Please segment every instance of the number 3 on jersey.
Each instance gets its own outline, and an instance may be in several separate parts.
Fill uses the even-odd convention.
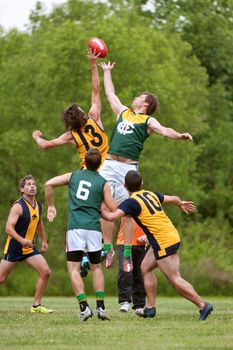
[[[77,188],[76,196],[78,199],[87,200],[89,196],[90,191],[89,191],[88,187],[89,189],[92,185],[91,183],[87,181],[81,180],[79,183],[78,190]]]

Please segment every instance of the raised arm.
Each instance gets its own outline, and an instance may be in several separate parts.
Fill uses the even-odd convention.
[[[89,60],[91,65],[92,85],[92,96],[91,107],[88,114],[93,117],[94,120],[98,123],[100,127],[103,127],[100,116],[101,112],[101,108],[100,87],[99,75],[98,71],[97,64],[98,55],[95,55],[95,51],[94,54],[89,48],[87,56]]]
[[[67,143],[70,143],[75,144],[71,132],[69,131],[61,135],[57,138],[50,140],[46,140],[42,138],[43,133],[39,130],[35,130],[34,132],[33,130],[32,136],[40,148],[45,149],[53,148],[56,147],[61,146]]]
[[[16,203],[11,209],[7,220],[6,227],[5,229],[7,234],[20,243],[23,247],[28,248],[33,248],[33,242],[30,240],[26,239],[22,237],[16,232],[15,227],[16,224],[19,218],[22,214],[22,208],[20,204]]]
[[[54,193],[53,188],[62,186],[67,185],[70,179],[72,173],[66,173],[66,174],[59,176],[53,178],[47,181],[44,186],[45,188],[45,196],[47,201],[48,207],[47,213],[47,217],[50,222],[52,222],[56,216],[56,211],[54,199]]]
[[[104,62],[103,62],[98,65],[103,69],[104,73],[104,81],[105,93],[109,102],[113,112],[118,116],[123,110],[127,109],[127,107],[123,105],[115,93],[115,89],[112,80],[111,72],[114,67],[115,63],[108,62],[107,64]]]
[[[193,141],[192,135],[188,133],[180,133],[171,128],[168,128],[161,125],[155,118],[151,117],[148,121],[148,132],[149,134],[153,133],[153,132],[161,135],[162,136],[167,137],[173,139],[180,140],[184,140]]]
[[[181,200],[178,196],[172,196],[164,195],[164,199],[162,204],[172,204],[178,207],[184,212],[187,214],[194,212],[196,209],[196,208],[195,204],[191,201],[185,201]]]

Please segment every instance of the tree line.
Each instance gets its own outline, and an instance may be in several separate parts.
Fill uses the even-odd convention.
[[[31,172],[38,182],[38,198],[44,203],[43,184],[48,178],[79,168],[79,159],[76,149],[70,145],[47,151],[40,150],[31,138],[32,130],[41,129],[45,138],[53,138],[65,131],[60,118],[63,109],[73,102],[78,102],[86,112],[90,106],[91,96],[91,75],[89,63],[86,57],[86,49],[89,38],[95,36],[102,38],[108,46],[109,53],[106,59],[117,62],[112,75],[116,92],[123,103],[130,106],[133,97],[146,90],[155,93],[159,99],[159,108],[155,117],[163,124],[179,131],[193,133],[194,143],[177,142],[154,135],[146,142],[139,166],[146,188],[166,194],[175,194],[185,199],[195,201],[197,205],[197,214],[187,217],[174,208],[165,208],[181,234],[183,244],[180,251],[183,262],[183,272],[202,294],[232,294],[233,280],[232,256],[233,238],[233,198],[232,194],[233,114],[233,0],[227,0],[161,0],[148,2],[141,0],[110,0],[105,3],[93,1],[69,0],[63,5],[55,7],[49,15],[45,13],[43,4],[38,2],[31,14],[25,31],[0,29],[0,100],[1,110],[0,147],[0,197],[1,229],[0,244],[4,246],[6,236],[4,230],[5,223],[10,206],[18,196],[18,179]],[[45,223],[50,245],[47,258],[54,272],[47,294],[54,295],[72,294],[67,281],[64,250],[66,225],[67,195],[66,189],[59,189],[56,194],[58,216],[53,224]],[[15,272],[7,285],[0,288],[0,294],[32,293],[33,283],[28,283],[28,270],[20,269]],[[101,71],[102,120],[109,137],[114,124],[114,117],[103,92],[103,75]],[[106,291],[115,294],[116,286],[116,269],[106,272]],[[159,275],[159,293],[172,294],[172,290]],[[46,221],[46,204],[43,215]]]

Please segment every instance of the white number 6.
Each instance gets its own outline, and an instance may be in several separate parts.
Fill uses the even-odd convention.
[[[76,194],[76,196],[78,199],[87,200],[90,192],[88,188],[85,187],[91,187],[92,185],[91,183],[87,181],[81,180],[78,187]]]

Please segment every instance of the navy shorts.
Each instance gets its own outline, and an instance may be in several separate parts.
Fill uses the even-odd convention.
[[[22,252],[13,252],[5,254],[4,253],[2,259],[7,261],[14,262],[21,262],[30,257],[33,256],[40,254],[41,254],[38,250],[37,248],[34,248],[33,252],[32,252],[28,254],[22,255]]]
[[[176,254],[180,246],[180,242],[177,243],[166,248],[162,250],[158,250],[160,251],[154,249],[154,253],[156,260],[159,260],[167,257],[171,255]]]

